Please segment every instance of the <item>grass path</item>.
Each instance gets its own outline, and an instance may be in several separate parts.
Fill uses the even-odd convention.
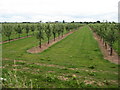
[[[54,39],[50,40],[48,45],[48,42],[42,44],[41,47],[40,49],[39,44],[37,47],[33,47],[30,49],[26,51],[29,53],[40,53],[45,50],[47,49],[54,44],[65,38],[69,35],[73,33],[75,31],[71,31],[71,32],[65,34],[61,37],[56,37],[54,42]]]
[[[100,51],[97,41],[94,39],[92,31],[90,30],[88,26],[85,26],[67,37],[59,42],[53,45],[46,50],[41,53],[33,54],[27,53],[26,50],[32,47],[37,46],[37,40],[33,37],[23,39],[11,42],[12,43],[7,43],[3,44],[3,77],[7,79],[9,81],[4,83],[4,86],[9,87],[16,87],[19,83],[19,87],[31,87],[30,84],[32,80],[32,87],[61,87],[65,88],[66,87],[83,87],[81,88],[88,87],[117,87],[118,83],[118,65],[112,63],[104,59],[102,54]],[[16,85],[16,78],[12,77],[11,78],[12,74],[16,74],[18,83]],[[14,62],[14,60],[17,60],[21,62]],[[24,85],[23,81],[28,84]],[[22,82],[20,78],[24,78]],[[46,40],[42,42],[46,42],[48,40]]]

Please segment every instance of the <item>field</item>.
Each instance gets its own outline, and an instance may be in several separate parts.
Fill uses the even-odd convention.
[[[85,25],[78,29],[76,31],[62,40],[53,45],[44,51],[40,53],[32,54],[27,52],[27,50],[38,45],[39,43],[35,36],[30,37],[22,39],[21,39],[7,43],[3,43],[2,45],[3,49],[2,55],[2,62],[3,66],[2,73],[2,77],[7,79],[3,81],[3,87],[7,87],[12,88],[16,87],[17,88],[118,88],[118,68],[119,66],[104,59],[97,42],[94,38],[93,35],[93,31],[89,29],[89,26]],[[43,43],[47,42],[47,38],[46,38],[41,42]],[[52,37],[49,39],[53,39],[53,35]]]

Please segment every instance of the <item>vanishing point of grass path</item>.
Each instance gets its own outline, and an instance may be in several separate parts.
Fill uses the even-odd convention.
[[[34,83],[32,84],[34,88],[35,87],[63,87],[112,87],[117,87],[118,83],[118,65],[116,65],[104,59],[102,54],[100,51],[97,41],[94,39],[93,34],[91,30],[89,30],[88,26],[84,26],[83,28],[75,32],[59,42],[53,45],[46,50],[41,53],[33,54],[27,53],[26,50],[37,45],[38,44],[34,37],[27,38],[12,42],[3,44],[3,75],[8,72],[7,71],[14,69],[13,65],[13,61],[16,60],[20,60],[20,62],[16,62],[16,66],[18,69],[18,77],[23,78],[23,74],[25,78],[26,76],[26,82],[30,83],[29,82],[30,78]],[[42,42],[46,42],[48,40],[46,40]],[[74,70],[70,70],[70,68],[72,69]],[[9,78],[8,75],[7,78]]]

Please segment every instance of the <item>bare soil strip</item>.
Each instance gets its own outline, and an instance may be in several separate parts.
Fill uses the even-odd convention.
[[[23,36],[25,37],[16,38],[9,41],[9,40],[1,42],[0,43],[0,44],[7,43],[12,41],[16,41],[17,40],[27,38],[32,36]]]
[[[118,64],[120,64],[119,59],[120,58],[118,54],[113,50],[113,55],[111,57],[109,53],[110,53],[110,47],[111,46],[107,45],[107,49],[105,49],[105,47],[103,43],[100,39],[98,35],[97,34],[93,32],[93,37],[94,35],[95,41],[96,39],[99,45],[99,47],[104,57],[104,59],[108,60],[113,63]],[[92,29],[90,28],[89,26],[90,30]]]
[[[41,49],[39,46],[31,48],[32,49],[27,50],[28,53],[39,53],[47,49],[48,49],[48,47],[52,46],[54,44],[63,39],[74,32],[76,31],[72,31],[64,35],[62,36],[64,37],[59,37],[55,38],[55,42],[54,39],[50,40],[50,43],[49,44],[47,43],[42,44],[41,47]]]

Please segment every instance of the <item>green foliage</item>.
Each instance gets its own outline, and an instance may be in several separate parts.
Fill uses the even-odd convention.
[[[44,38],[44,34],[43,33],[44,27],[38,24],[37,29],[38,27],[38,31],[36,37],[37,35],[37,39],[39,39],[39,44],[41,49],[41,40],[45,39]]]
[[[43,32],[44,28],[40,25],[37,26],[38,30],[37,28],[38,32],[37,35],[37,39],[42,40],[40,39],[44,39],[44,35]]]
[[[49,45],[49,41],[52,34],[51,35],[52,28],[50,24],[46,24],[48,25],[45,25],[45,32],[48,39],[48,43]]]
[[[25,28],[27,35],[28,37],[28,35],[30,28],[27,24]]]
[[[52,26],[52,34],[53,32],[54,42],[55,40],[57,31],[57,27],[56,26],[58,25],[55,24],[53,25]]]
[[[12,26],[8,25],[10,26],[5,25],[7,26],[3,26],[3,32],[6,37],[8,37],[8,40],[10,40],[10,38],[12,31]]]
[[[20,38],[20,34],[22,34],[22,29],[19,24],[18,27],[15,27],[15,31],[19,34],[19,38]]]
[[[118,33],[115,28],[115,25],[112,24],[110,27],[110,29],[106,32],[107,34],[107,40],[110,46],[112,47],[114,43],[117,39],[117,35]]]
[[[26,35],[26,25],[27,27],[27,24],[30,29],[32,25],[34,25],[36,29],[37,25],[38,24],[30,24],[16,23],[5,23],[1,25],[4,27],[8,27],[8,31],[11,31],[10,29],[12,29],[11,35],[10,38],[11,40],[17,38],[21,37],[25,37]],[[8,39],[8,38],[4,33],[5,31],[3,27],[2,33],[3,41],[9,40]],[[29,31],[29,35],[32,35],[34,33],[31,31]],[[36,34],[36,31],[35,32]]]
[[[34,36],[35,26],[34,25],[31,26],[31,30],[33,33]]]

